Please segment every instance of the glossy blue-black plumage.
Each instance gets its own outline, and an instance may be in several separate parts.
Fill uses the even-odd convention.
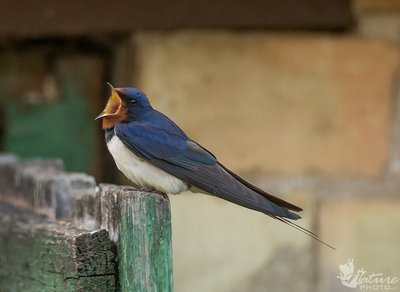
[[[203,190],[209,193],[245,207],[262,212],[273,217],[283,217],[291,219],[299,219],[298,215],[290,211],[300,211],[300,208],[267,193],[249,183],[229,170],[219,163],[213,154],[192,140],[172,121],[166,116],[152,108],[145,94],[138,89],[130,88],[123,88],[121,97],[128,111],[128,120],[115,125],[113,129],[106,130],[106,137],[110,138],[115,133],[128,149],[143,159],[193,186]]]

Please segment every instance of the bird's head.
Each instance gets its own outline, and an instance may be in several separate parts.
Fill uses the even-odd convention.
[[[101,114],[95,118],[97,119],[103,118],[102,129],[108,129],[114,127],[115,124],[133,121],[140,118],[140,117],[151,109],[151,106],[147,97],[143,92],[135,88],[114,88],[110,83],[106,83],[111,87],[111,94],[105,108]]]

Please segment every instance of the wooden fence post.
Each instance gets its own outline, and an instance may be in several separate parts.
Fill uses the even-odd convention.
[[[53,291],[54,289],[62,291],[153,291],[168,292],[173,290],[172,272],[171,216],[168,197],[162,194],[138,190],[134,188],[104,184],[97,186],[93,178],[84,174],[71,174],[62,172],[62,162],[41,160],[20,161],[16,157],[0,155],[0,291]],[[118,268],[114,270],[114,261]],[[20,282],[19,287],[13,282]],[[56,223],[55,219],[64,223]]]
[[[115,255],[112,248],[112,243],[109,239],[107,231],[103,229],[93,231],[83,230],[66,223],[62,224],[50,221],[39,215],[27,210],[18,209],[6,204],[0,204],[0,292],[12,292],[27,291],[34,292],[57,291],[80,291],[84,292],[115,291],[115,265],[114,261]]]
[[[160,194],[141,191],[128,187],[120,187],[102,184],[100,188],[100,195],[102,215],[101,226],[109,231],[110,237],[117,245],[119,283],[121,291],[172,291],[172,256],[170,207],[168,198]]]

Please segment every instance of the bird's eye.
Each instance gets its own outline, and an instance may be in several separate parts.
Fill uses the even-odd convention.
[[[130,104],[136,104],[136,100],[134,99],[129,99]]]

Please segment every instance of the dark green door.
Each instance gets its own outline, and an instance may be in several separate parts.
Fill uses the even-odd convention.
[[[53,62],[50,73],[45,70],[28,68],[24,71],[23,61],[17,73],[13,72],[14,79],[21,80],[21,84],[14,84],[18,87],[27,85],[28,89],[20,88],[12,88],[8,90],[9,96],[2,99],[3,125],[3,150],[16,154],[22,157],[40,157],[59,158],[63,159],[67,170],[72,171],[88,172],[94,174],[99,174],[100,170],[97,166],[101,165],[99,157],[100,150],[99,143],[99,123],[93,120],[103,100],[101,96],[104,87],[103,76],[103,60],[98,56],[73,54],[58,56]],[[30,80],[43,83],[33,85],[28,82],[24,81],[24,74]],[[3,69],[2,75],[9,74],[7,67]],[[28,75],[37,72],[42,78]],[[2,84],[1,88],[6,88],[13,85],[8,84]],[[33,55],[40,58],[40,54]],[[41,64],[40,59],[36,64]]]

